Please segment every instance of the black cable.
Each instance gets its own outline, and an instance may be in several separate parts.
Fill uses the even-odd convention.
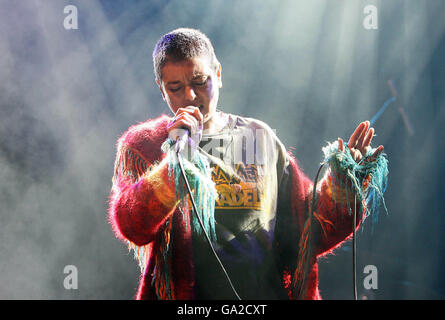
[[[316,190],[317,182],[318,184],[319,175],[323,167],[326,163],[322,163],[318,169],[314,180],[312,197],[311,210],[309,213],[310,224],[309,228],[310,228],[309,232],[308,241],[308,248],[309,246],[308,255],[312,254],[311,253],[312,247],[312,223],[313,223],[312,219],[315,206]],[[308,257],[305,262],[305,265],[303,271],[304,278],[303,279],[300,286],[298,296],[300,298],[302,298],[302,296],[305,292],[306,279],[308,268],[310,263],[310,259]]]
[[[352,246],[352,250],[353,268],[352,273],[353,271],[353,292],[354,300],[358,300],[357,287],[357,272],[356,263],[357,259],[356,240],[356,232],[357,214],[356,210],[357,206],[357,197],[355,193],[354,196],[354,202],[353,219],[353,223]],[[365,159],[365,157],[363,157],[358,163],[359,166]]]
[[[357,284],[356,265],[356,218],[357,220],[356,211],[356,195],[354,195],[354,203],[353,222],[353,242],[352,246],[353,266],[353,284],[354,300],[357,300]]]
[[[356,223],[357,219],[356,212],[356,195],[354,195],[354,203],[353,218],[353,222],[352,253],[353,283],[353,292],[354,300],[357,300],[357,283],[356,264],[356,260],[357,256],[356,251]],[[316,188],[318,181],[319,175],[321,170],[326,163],[322,163],[319,168],[317,172],[316,176],[314,180],[313,192],[310,215],[311,223],[310,225],[312,226],[312,215],[314,211],[315,206]],[[308,241],[310,247],[311,245],[312,235],[311,237],[312,232],[310,230],[309,235],[309,239]],[[300,296],[304,291],[305,279],[303,279],[301,291]],[[309,259],[307,259],[305,269],[305,275],[309,264]]]
[[[194,210],[199,222],[202,229],[206,237],[208,243],[215,257],[219,264],[229,283],[232,289],[238,300],[242,300],[238,294],[232,283],[232,282],[226,270],[214,248],[211,241],[209,236],[207,233],[203,223],[200,216],[199,216],[197,208],[193,197],[192,192],[187,179],[183,166],[180,154],[178,151],[176,154],[183,178],[186,184],[187,188],[193,207]]]

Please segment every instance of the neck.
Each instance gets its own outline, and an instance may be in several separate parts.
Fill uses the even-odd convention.
[[[216,111],[212,116],[205,121],[203,130],[208,134],[213,134],[217,133],[225,127],[227,123],[227,119],[223,113],[219,111]]]

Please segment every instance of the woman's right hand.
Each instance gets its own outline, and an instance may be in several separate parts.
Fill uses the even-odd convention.
[[[167,125],[167,129],[169,138],[175,141],[184,135],[187,130],[189,135],[188,144],[192,147],[192,151],[196,150],[196,148],[201,140],[203,127],[203,116],[198,107],[192,106],[186,106],[188,107],[178,108],[173,119]]]

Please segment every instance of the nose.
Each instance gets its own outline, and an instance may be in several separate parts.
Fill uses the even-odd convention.
[[[188,101],[194,101],[196,98],[196,94],[192,86],[186,86],[185,89],[185,99]]]

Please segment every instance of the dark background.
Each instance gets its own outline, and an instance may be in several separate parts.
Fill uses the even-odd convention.
[[[358,260],[357,269],[359,297],[370,299],[445,299],[444,183],[445,57],[445,1],[434,0],[250,1],[135,1],[74,1],[0,0],[0,299],[132,299],[138,283],[139,268],[125,245],[116,239],[107,221],[107,199],[111,185],[116,139],[132,124],[169,112],[155,84],[150,54],[161,35],[181,26],[199,28],[211,38],[223,69],[223,84],[220,100],[221,110],[263,120],[276,130],[286,147],[291,148],[307,174],[313,178],[322,159],[321,147],[339,137],[347,139],[359,122],[372,118],[391,94],[386,81],[393,80],[400,96],[374,124],[377,135],[373,141],[374,146],[383,144],[389,159],[389,186],[385,195],[388,215],[381,209],[378,224],[372,225],[370,218],[358,233]],[[352,270],[351,243],[347,244],[320,262],[320,290],[324,299],[352,299]],[[370,3],[378,8],[378,30],[365,30],[363,8]],[[63,25],[65,5],[74,4],[78,10],[78,30],[66,30]],[[75,265],[78,270],[78,290],[66,290],[63,285],[65,265]],[[374,264],[378,271],[378,290],[365,290],[363,267]],[[410,135],[397,110],[403,106],[415,131]]]

